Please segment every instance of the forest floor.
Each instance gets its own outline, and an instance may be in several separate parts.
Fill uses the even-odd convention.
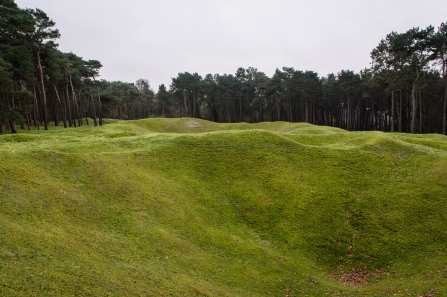
[[[373,132],[349,132],[335,128],[285,122],[220,124],[196,119],[184,118],[110,122],[101,127],[62,128],[53,126],[47,131],[24,131],[0,136],[0,296],[320,296],[447,296],[447,137],[437,134],[425,135]]]

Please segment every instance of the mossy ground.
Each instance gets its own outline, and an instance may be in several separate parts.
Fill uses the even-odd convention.
[[[387,134],[379,132],[348,132],[339,129],[299,123],[220,124],[193,119],[151,119],[147,120],[109,123],[102,127],[87,127],[72,129],[53,127],[48,131],[30,131],[0,136],[0,296],[11,296],[259,296],[402,296],[447,295],[447,206],[447,137],[440,135]],[[362,284],[341,283],[337,278],[354,268],[369,272],[379,272]]]

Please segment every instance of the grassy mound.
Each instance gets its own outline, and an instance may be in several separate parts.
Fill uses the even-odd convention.
[[[388,134],[377,132],[347,132],[343,130],[300,123],[221,124],[188,118],[182,119],[155,119],[112,123],[100,128],[56,129],[0,136],[0,295],[13,296],[47,295],[131,296],[136,295],[163,296],[304,296],[342,295],[353,296],[423,296],[447,294],[447,245],[447,137],[439,135]]]

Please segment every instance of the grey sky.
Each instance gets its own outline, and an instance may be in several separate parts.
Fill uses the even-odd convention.
[[[59,41],[59,49],[64,52],[72,52],[86,59],[96,59],[102,61],[101,78],[133,82],[140,78],[147,78],[155,92],[161,83],[169,86],[172,78],[180,72],[197,72],[203,76],[209,73],[234,74],[237,68],[253,66],[271,76],[277,68],[285,66],[301,70],[314,70],[321,76],[347,69],[358,71],[369,66],[371,50],[391,31],[403,32],[413,27],[439,26],[441,22],[447,22],[447,0],[374,0],[309,0],[305,1],[279,0],[129,0],[15,0],[20,7],[39,8],[47,13],[55,22],[62,35]]]

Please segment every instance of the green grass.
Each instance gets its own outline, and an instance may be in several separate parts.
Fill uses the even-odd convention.
[[[0,136],[0,296],[344,296],[447,296],[447,137],[440,135],[416,135],[373,132],[353,132],[301,123],[221,124],[192,119],[150,119],[138,121],[111,122],[102,127],[63,128],[53,127],[48,131],[29,131]],[[339,281],[334,275],[342,276],[354,268],[377,273],[364,284],[349,284]]]

